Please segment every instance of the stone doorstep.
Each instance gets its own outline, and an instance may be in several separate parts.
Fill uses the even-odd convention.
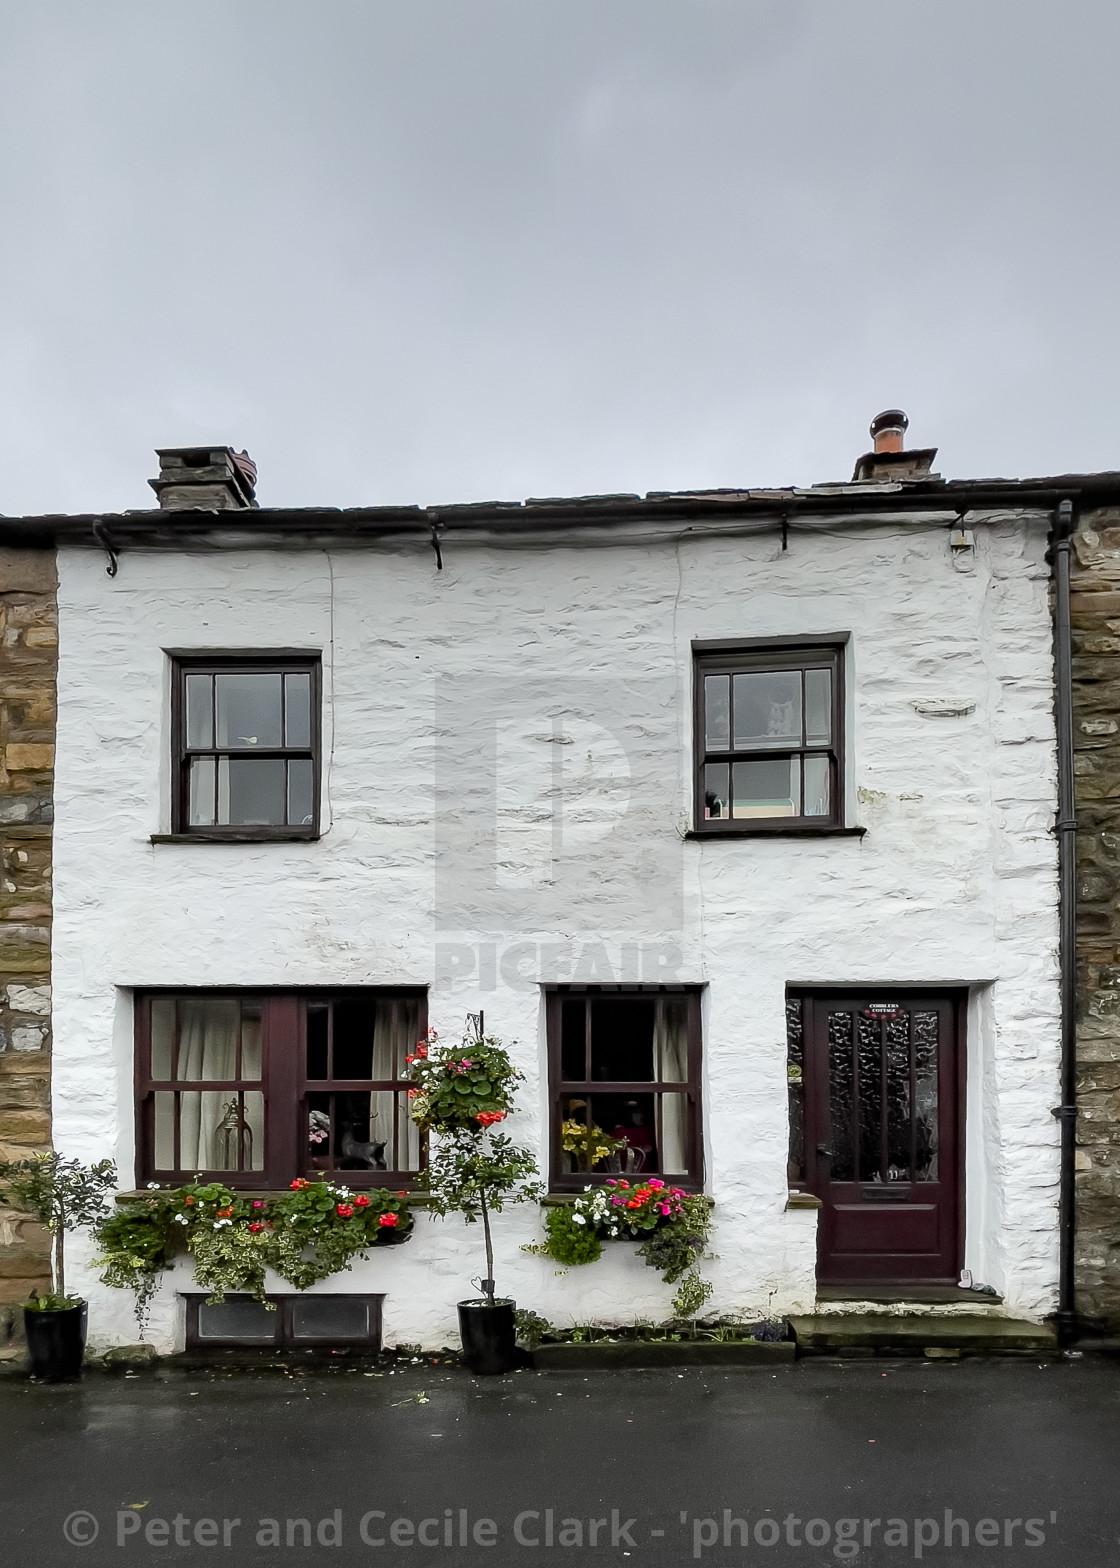
[[[893,1348],[905,1353],[954,1350],[961,1354],[1027,1353],[1053,1357],[1059,1353],[1056,1335],[1050,1326],[1006,1318],[927,1314],[890,1315],[870,1313],[794,1316],[789,1319],[799,1354],[819,1354],[851,1352],[889,1354]]]
[[[972,1307],[999,1307],[1004,1298],[997,1293],[986,1293],[955,1286],[921,1285],[887,1285],[848,1284],[844,1285],[817,1285],[817,1309],[832,1310],[832,1304],[841,1304],[842,1309],[851,1312],[869,1310],[864,1304],[889,1305],[910,1311],[917,1307],[961,1305]]]
[[[773,1343],[696,1341],[593,1341],[582,1343],[542,1344],[531,1352],[533,1370],[577,1370],[652,1369],[664,1367],[729,1367],[767,1365],[792,1361],[797,1353],[797,1346],[791,1341]]]

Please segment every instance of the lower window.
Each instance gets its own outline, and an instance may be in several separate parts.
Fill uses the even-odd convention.
[[[200,1176],[248,1190],[287,1186],[294,1178],[335,1176],[352,1186],[405,1186],[424,1161],[423,1139],[408,1113],[406,1058],[426,1029],[426,995],[422,990],[368,990],[337,992],[151,992],[137,997],[138,1180],[177,1184]]]
[[[221,1303],[211,1303],[202,1295],[186,1295],[186,1340],[188,1349],[243,1347],[276,1348],[350,1346],[376,1352],[380,1351],[383,1295],[321,1294],[269,1297],[267,1305],[250,1296],[230,1294]]]
[[[699,991],[652,989],[621,992],[616,988],[560,987],[548,994],[551,1134],[551,1186],[555,1191],[582,1190],[587,1184],[616,1177],[643,1179],[652,1174],[688,1187],[699,1187],[703,1177],[700,1104],[701,1041]]]

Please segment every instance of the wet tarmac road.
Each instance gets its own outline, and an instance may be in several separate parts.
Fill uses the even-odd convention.
[[[21,1568],[181,1561],[223,1564],[325,1563],[549,1568],[588,1563],[755,1565],[978,1563],[1096,1568],[1120,1563],[1120,1365],[1087,1359],[1044,1364],[1017,1361],[803,1363],[730,1372],[521,1373],[485,1380],[425,1363],[380,1376],[342,1368],[323,1373],[93,1375],[79,1385],[45,1387],[7,1378],[1,1385],[3,1564]]]

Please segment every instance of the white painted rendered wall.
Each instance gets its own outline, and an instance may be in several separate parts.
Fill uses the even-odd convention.
[[[117,1159],[125,1185],[133,1183],[131,990],[137,986],[430,984],[431,1023],[453,1033],[480,1004],[529,1077],[513,1132],[545,1152],[543,980],[657,977],[704,983],[706,1185],[716,1204],[714,1309],[761,1315],[813,1306],[816,1216],[787,1209],[784,999],[787,984],[970,985],[966,1263],[1006,1295],[1006,1311],[1039,1316],[1053,1307],[1056,1265],[1058,999],[1051,666],[1043,521],[978,522],[975,552],[954,559],[945,527],[912,522],[794,533],[784,554],[775,536],[501,548],[445,541],[443,572],[420,542],[350,551],[126,552],[112,581],[97,550],[61,552],[56,856],[54,1128],[66,1154]],[[692,639],[777,636],[850,631],[850,820],[866,837],[688,842]],[[320,843],[260,846],[151,844],[168,826],[168,649],[244,647],[324,651],[325,831]],[[386,1291],[386,1342],[453,1343],[455,1304],[482,1270],[476,1231],[420,1215],[416,1237],[318,1288]],[[623,1244],[607,1248],[603,1262],[564,1274],[519,1248],[539,1234],[538,1212],[524,1207],[498,1219],[499,1287],[556,1322],[665,1316],[672,1291]],[[130,1300],[84,1272],[94,1344],[135,1339]],[[164,1350],[176,1344],[178,1302],[170,1280],[156,1302],[150,1336]],[[479,733],[494,739],[496,797],[479,808],[487,762],[463,749]],[[930,715],[947,701],[964,716]]]

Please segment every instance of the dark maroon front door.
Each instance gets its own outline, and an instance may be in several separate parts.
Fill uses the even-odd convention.
[[[961,1265],[961,1212],[960,1042],[963,1026],[963,999],[959,993],[914,993],[887,990],[860,994],[807,994],[803,1000],[805,1060],[805,1183],[823,1202],[818,1233],[818,1281],[823,1284],[909,1282],[956,1283]]]

